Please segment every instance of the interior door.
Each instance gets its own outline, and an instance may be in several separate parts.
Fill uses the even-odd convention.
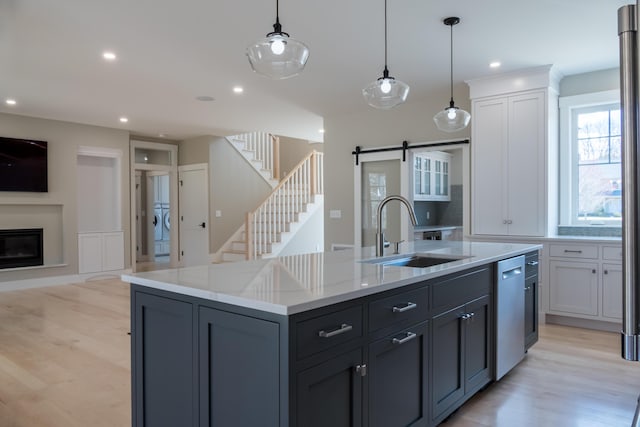
[[[210,263],[209,248],[209,220],[208,207],[209,203],[208,190],[208,176],[206,164],[179,167],[180,248],[181,262],[182,266],[205,264]]]
[[[377,228],[377,208],[381,200],[390,195],[401,195],[408,199],[409,188],[408,184],[410,161],[402,162],[402,152],[395,152],[369,153],[360,155],[359,161],[354,170],[355,221],[355,232],[354,241],[356,246],[369,247],[375,246],[375,236]],[[408,213],[401,213],[401,205],[398,201],[387,204],[383,212],[382,227],[388,241],[408,240],[409,218]]]

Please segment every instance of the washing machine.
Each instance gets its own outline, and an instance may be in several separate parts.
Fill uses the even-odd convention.
[[[153,219],[154,229],[154,240],[157,241],[163,240],[163,212],[162,208],[160,204],[156,204],[154,207],[154,215]]]
[[[170,218],[169,205],[162,205],[162,240],[166,240],[166,241],[170,240]]]

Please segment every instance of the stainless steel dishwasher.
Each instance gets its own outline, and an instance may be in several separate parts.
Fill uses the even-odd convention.
[[[525,300],[524,289],[524,275],[525,256],[523,255],[498,262],[497,275],[496,308],[496,380],[500,379],[524,358],[524,304]]]

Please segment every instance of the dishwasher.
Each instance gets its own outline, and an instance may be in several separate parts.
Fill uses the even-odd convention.
[[[496,380],[500,379],[524,358],[524,304],[525,300],[524,289],[524,280],[525,256],[524,255],[497,262],[496,316]]]

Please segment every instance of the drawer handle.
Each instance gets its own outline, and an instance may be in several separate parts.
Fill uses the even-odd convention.
[[[404,312],[417,308],[417,304],[411,302],[407,302],[405,306],[403,307],[393,306],[392,310],[394,314],[395,313],[400,313]]]
[[[572,253],[581,254],[582,252],[582,250],[571,250],[565,249],[564,252],[567,253]]]
[[[400,345],[412,340],[413,339],[417,337],[417,335],[416,334],[411,332],[407,332],[404,338],[398,339],[400,338],[393,338],[391,342],[395,345]]]
[[[342,324],[339,328],[332,331],[327,332],[323,330],[319,331],[318,335],[323,338],[328,338],[345,333],[353,329],[354,328],[350,325],[346,324]]]
[[[526,265],[532,266],[536,266],[540,263],[537,261],[530,261],[526,263],[528,264]]]

